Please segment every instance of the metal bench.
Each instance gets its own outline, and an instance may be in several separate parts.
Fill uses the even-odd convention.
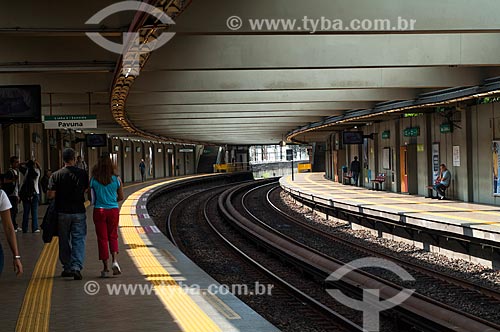
[[[343,176],[343,184],[351,185],[351,180],[352,176],[351,173],[344,173]]]
[[[379,173],[374,180],[370,181],[372,182],[372,188],[373,190],[377,189],[375,185],[377,185],[376,184],[380,186],[380,190],[384,189],[383,188],[383,183],[385,182],[386,178],[386,174],[384,173]]]

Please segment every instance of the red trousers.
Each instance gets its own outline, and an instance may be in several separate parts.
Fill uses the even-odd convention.
[[[98,242],[99,260],[109,260],[109,252],[113,252],[118,253],[118,235],[119,213],[119,208],[108,209],[98,208],[94,208],[93,214],[93,218]]]

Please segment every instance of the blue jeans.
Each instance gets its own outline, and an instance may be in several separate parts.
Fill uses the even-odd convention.
[[[354,172],[353,170],[352,175],[352,179],[354,180],[354,184],[357,186],[358,186],[359,172]]]
[[[23,233],[29,232],[28,231],[29,217],[30,211],[31,209],[32,221],[32,230],[33,232],[37,230],[38,230],[39,226],[38,225],[38,209],[40,196],[36,193],[32,198],[31,200],[23,200],[23,216],[22,227]]]
[[[72,214],[58,213],[59,258],[65,271],[75,270],[80,271],[83,269],[83,264],[85,256],[85,243],[87,231],[86,217],[85,213]]]
[[[437,192],[439,197],[443,197],[445,196],[445,192],[447,187],[441,183],[440,183],[433,185],[433,189]]]

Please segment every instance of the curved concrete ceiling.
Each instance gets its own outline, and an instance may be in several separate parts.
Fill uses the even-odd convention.
[[[398,0],[317,0],[310,2],[291,0],[254,1],[232,0],[203,1],[194,0],[170,28],[177,34],[170,42],[153,53],[130,89],[125,105],[126,116],[140,130],[164,137],[221,144],[252,144],[277,143],[290,131],[308,124],[355,109],[370,109],[382,102],[413,99],[422,93],[446,88],[481,84],[487,78],[500,75],[500,21],[496,18],[500,8],[498,0],[468,0],[402,2]],[[99,131],[118,136],[131,136],[115,120],[111,113],[110,92],[117,69],[121,63],[120,56],[103,49],[88,38],[84,32],[100,32],[112,41],[121,42],[122,33],[129,30],[136,13],[124,12],[111,16],[100,26],[89,26],[84,23],[102,8],[119,1],[107,0],[77,2],[28,0],[4,5],[0,14],[0,42],[9,48],[0,54],[0,85],[25,84],[42,84],[44,114],[98,114]],[[400,18],[416,20],[414,31],[327,31],[309,32],[296,30],[255,31],[250,28],[249,19],[294,19],[300,23],[306,16],[310,19],[341,19],[347,22],[355,18],[372,19],[388,19],[395,22]],[[240,16],[244,23],[239,31],[230,30],[225,23],[229,16]],[[322,136],[310,133],[310,140]]]
[[[163,136],[225,144],[248,144],[277,143],[292,129],[355,109],[369,109],[381,102],[412,99],[425,92],[460,86],[471,86],[480,84],[487,78],[498,74],[497,68],[500,64],[500,24],[493,13],[500,8],[500,2],[487,0],[471,3],[466,0],[403,2],[397,0],[369,1],[358,0],[320,1],[309,2],[284,0],[244,2],[246,1],[222,0],[216,2],[194,1],[177,21],[172,30],[178,33],[170,43],[153,53],[131,90],[126,109],[129,120],[142,130]],[[300,22],[304,17],[319,18],[327,14],[347,22],[353,18],[385,18],[396,20],[400,17],[416,20],[415,31],[383,33],[320,32],[313,34],[302,31],[252,31],[247,20],[258,18],[291,18]],[[235,15],[241,17],[244,23],[240,30],[232,31],[226,27],[227,18]],[[325,133],[307,133],[312,140]]]

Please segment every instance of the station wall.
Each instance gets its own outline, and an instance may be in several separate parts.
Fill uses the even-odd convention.
[[[385,190],[427,196],[429,192],[427,186],[432,184],[437,173],[435,167],[442,163],[446,164],[452,175],[452,182],[446,193],[449,198],[470,202],[493,204],[500,204],[500,196],[495,196],[493,191],[500,192],[500,186],[496,178],[500,170],[498,158],[500,151],[500,103],[489,103],[460,108],[455,107],[444,112],[415,111],[411,116],[365,125],[359,129],[366,135],[373,134],[373,139],[365,139],[364,145],[343,145],[338,143],[341,132],[335,132],[328,138],[327,168],[326,177],[341,183],[342,166],[349,166],[354,156],[358,156],[362,166],[361,185],[368,188],[372,187],[371,181],[380,173],[386,173]],[[405,129],[418,128],[418,136],[405,136]],[[442,131],[442,124],[453,123],[451,132]],[[492,150],[495,139],[499,141],[497,151]]]
[[[5,172],[9,167],[9,158],[13,155],[19,156],[21,160],[36,159],[40,164],[43,172],[48,169],[56,170],[63,166],[61,153],[65,147],[72,147],[87,163],[90,171],[103,151],[109,152],[112,159],[116,165],[119,174],[124,182],[141,181],[139,166],[140,159],[145,158],[146,172],[148,179],[195,174],[196,160],[195,154],[198,148],[191,146],[178,145],[146,141],[135,140],[126,138],[108,138],[108,146],[101,148],[88,148],[84,142],[85,135],[81,133],[69,132],[54,130],[45,130],[42,124],[13,124],[0,126],[0,144],[2,148],[0,155],[0,172]],[[194,152],[187,152],[189,147]]]

